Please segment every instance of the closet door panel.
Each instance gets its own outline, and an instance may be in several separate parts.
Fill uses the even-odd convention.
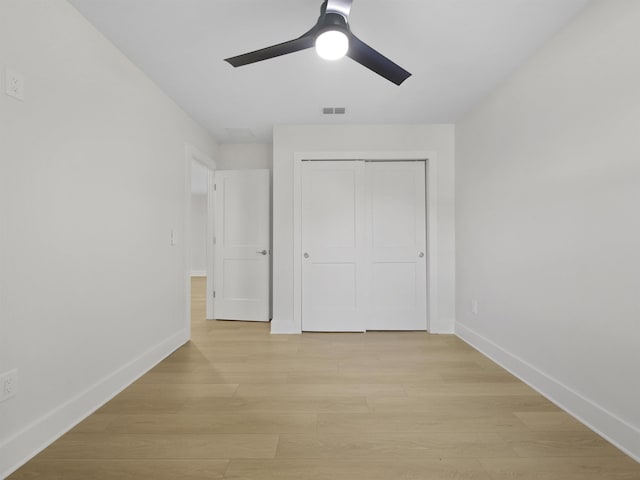
[[[372,162],[367,164],[368,203],[370,211],[367,216],[369,223],[368,249],[369,253],[371,297],[366,318],[366,330],[426,330],[426,234],[425,179],[424,162]]]
[[[304,162],[302,171],[302,330],[307,331],[364,331],[364,319],[368,280],[368,267],[365,262],[364,221],[365,205],[364,162],[343,161],[339,162]]]

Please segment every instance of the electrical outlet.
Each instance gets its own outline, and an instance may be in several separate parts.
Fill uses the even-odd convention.
[[[11,69],[7,69],[5,76],[5,93],[9,96],[13,97],[19,100],[24,100],[24,77],[19,73]]]
[[[15,369],[0,376],[0,402],[12,397],[16,395],[17,391],[17,379],[18,371],[19,370]]]

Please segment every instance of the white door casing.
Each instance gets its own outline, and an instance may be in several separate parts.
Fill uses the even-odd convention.
[[[339,162],[305,162],[302,168],[302,243],[303,247],[302,272],[302,287],[303,331],[365,331],[365,324],[363,306],[367,296],[367,277],[365,253],[365,205],[364,186],[365,178],[364,163],[356,161]]]
[[[302,331],[419,330],[427,329],[427,282],[425,180],[425,162],[304,161],[301,168],[302,276]]]
[[[216,319],[256,321],[269,321],[270,257],[270,205],[269,170],[253,170],[231,171],[216,171],[215,190],[216,195],[215,228],[216,236],[214,286],[215,291],[214,310]]]

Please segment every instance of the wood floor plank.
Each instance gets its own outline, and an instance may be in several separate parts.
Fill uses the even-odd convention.
[[[636,480],[640,479],[640,464],[628,457],[562,457],[548,458],[532,457],[530,458],[503,458],[481,459],[480,461],[484,468],[490,473],[492,480]]]
[[[477,396],[482,395],[489,395],[493,396],[500,395],[528,395],[535,392],[530,387],[521,382],[456,382],[442,383],[435,385],[406,385],[407,396],[417,396],[454,395],[458,396],[471,395]]]
[[[153,398],[147,397],[141,398],[139,397],[129,398],[117,396],[99,409],[95,413],[104,414],[119,414],[126,413],[130,414],[143,413],[167,414],[172,413],[177,413],[183,409],[186,399],[157,397]]]
[[[203,434],[235,433],[250,434],[307,433],[315,433],[317,428],[317,413],[297,413],[275,414],[271,412],[246,412],[242,414],[232,413],[225,411],[217,411],[211,414],[191,415],[184,414],[176,415],[122,415],[116,416],[105,426],[103,431],[119,433],[170,434],[188,434],[192,433]]]
[[[153,397],[162,397],[167,399],[184,400],[194,398],[229,397],[234,396],[238,388],[238,384],[196,384],[177,383],[155,384],[135,383],[126,389],[120,394],[120,398],[127,399],[141,399]]]
[[[318,424],[317,429],[319,433],[345,434],[352,433],[406,433],[435,432],[455,432],[459,433],[472,432],[485,432],[489,433],[502,432],[521,432],[527,430],[527,426],[513,414],[497,413],[490,415],[464,411],[454,414],[449,410],[443,410],[439,412],[430,412],[414,413],[410,415],[401,412],[393,413],[341,414],[329,413],[322,413],[318,415]]]
[[[260,396],[256,397],[235,397],[230,398],[200,399],[188,400],[181,406],[181,413],[190,414],[205,414],[215,411],[223,411],[239,413],[253,412],[296,413],[340,412],[361,413],[369,412],[366,396],[356,396],[348,397],[344,396],[326,397],[287,397],[283,396],[273,397]]]
[[[532,430],[537,431],[578,431],[585,432],[590,430],[587,427],[571,416],[561,410],[556,411],[536,412],[513,412],[517,417]]]
[[[84,460],[91,459],[219,459],[242,458],[274,458],[279,435],[255,434],[179,434],[163,435],[98,433],[94,434],[72,433],[66,435],[42,452],[37,458],[48,459]]]
[[[134,460],[34,460],[10,478],[14,480],[116,480],[148,479],[159,480],[222,480],[229,463],[229,460],[143,460],[138,459]]]
[[[468,433],[461,435],[446,432],[414,433],[398,433],[373,434],[321,434],[311,435],[285,434],[281,435],[276,456],[280,458],[316,458],[333,459],[337,458],[388,459],[421,458],[463,458],[500,457],[506,454],[516,455],[505,440],[496,434]]]
[[[474,372],[481,373],[485,371],[481,368],[473,361],[456,360],[428,359],[430,360],[418,363],[414,362],[405,362],[401,365],[394,365],[380,361],[363,361],[358,364],[344,361],[339,365],[339,372],[353,374],[365,373],[390,374],[398,373],[409,374],[424,374],[429,375],[433,373],[440,374],[447,372],[455,373],[460,372],[465,374]]]
[[[262,356],[258,358],[250,358],[241,367],[237,365],[236,370],[227,369],[230,371],[247,371],[251,372],[260,371],[301,372],[310,374],[314,374],[318,372],[335,371],[339,368],[339,360],[334,358],[328,359],[323,359],[303,360],[292,362],[290,358],[267,358]]]
[[[245,373],[210,371],[190,372],[177,374],[168,372],[150,372],[145,375],[136,381],[137,384],[177,384],[181,383],[190,384],[236,384],[249,383],[253,384],[266,383],[287,383],[289,378],[287,373],[274,373],[270,372],[252,373],[253,372]]]
[[[312,397],[343,397],[366,396],[371,395],[375,396],[396,397],[405,397],[407,396],[402,385],[392,384],[358,384],[352,383],[348,384],[344,383],[334,384],[319,384],[315,383],[305,384],[266,385],[255,385],[249,384],[241,385],[236,392],[236,396],[245,397],[243,396],[254,397],[266,396],[273,397],[278,396],[295,397],[299,396]]]
[[[506,433],[500,435],[520,457],[571,457],[575,456],[600,457],[619,457],[624,454],[604,439],[593,432],[589,431],[576,432],[572,431],[559,431],[547,432],[529,431],[516,434]]]
[[[503,370],[485,370],[481,371],[458,371],[454,372],[450,371],[444,371],[440,372],[443,382],[462,383],[466,382],[473,383],[483,382],[492,383],[521,383],[518,379],[509,373]]]
[[[399,385],[441,382],[442,378],[438,372],[416,372],[412,373],[404,372],[382,373],[370,370],[357,372],[353,371],[347,372],[341,370],[336,372],[319,372],[312,375],[301,373],[288,373],[286,378],[286,383],[295,384],[310,384],[314,383],[319,384],[388,384]],[[256,382],[245,382],[248,383],[258,383]]]
[[[368,397],[368,404],[373,412],[403,412],[450,411],[454,412],[463,411],[473,411],[486,414],[505,412],[523,412],[527,411],[540,412],[559,412],[559,408],[546,399],[537,394],[521,395],[456,395],[452,393],[448,395],[417,396],[404,398],[398,397]]]
[[[331,461],[312,459],[276,459],[264,461],[242,460],[232,460],[226,474],[225,479],[242,480],[387,480],[393,479],[404,480],[493,480],[478,461],[470,459],[403,459],[402,462],[391,461],[335,459]]]

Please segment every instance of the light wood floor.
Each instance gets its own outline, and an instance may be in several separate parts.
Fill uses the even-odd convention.
[[[640,465],[455,337],[416,333],[304,334],[300,336],[270,336],[267,324],[232,322],[207,322],[204,318],[204,279],[193,279],[193,341],[176,352],[14,474],[10,479],[119,479],[384,480],[543,480],[640,480]]]

